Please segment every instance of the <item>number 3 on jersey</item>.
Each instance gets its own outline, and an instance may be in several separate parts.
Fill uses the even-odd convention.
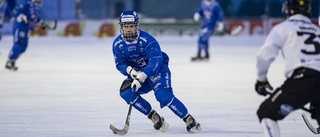
[[[297,32],[298,37],[299,36],[308,35],[308,37],[304,42],[304,44],[309,45],[313,45],[314,47],[314,51],[308,51],[304,49],[301,50],[301,52],[305,54],[312,55],[320,54],[320,42],[319,44],[320,39],[320,35],[316,35],[315,33],[305,32]],[[319,39],[319,41],[315,41],[315,39]]]

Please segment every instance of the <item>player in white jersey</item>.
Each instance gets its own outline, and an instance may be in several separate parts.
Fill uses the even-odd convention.
[[[257,53],[257,81],[255,85],[255,89],[258,94],[266,96],[271,93],[270,97],[265,100],[260,106],[257,112],[263,131],[264,137],[280,137],[280,130],[277,121],[284,118],[293,111],[302,107],[306,104],[310,102],[312,107],[312,118],[317,119],[318,124],[320,124],[320,31],[319,27],[312,23],[310,18],[311,6],[311,0],[285,0],[283,7],[283,11],[289,16],[286,20],[275,26],[273,28],[267,37],[263,45]],[[280,51],[284,59],[285,67],[285,73],[286,79],[282,86],[278,88],[271,94],[272,87],[268,82],[267,75],[270,64],[271,64],[275,59]]]

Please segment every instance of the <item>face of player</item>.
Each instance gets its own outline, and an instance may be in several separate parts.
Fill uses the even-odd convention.
[[[124,38],[125,37],[128,41],[131,41],[135,39],[137,34],[137,24],[131,23],[126,23],[121,26],[122,30],[122,34]]]
[[[135,25],[132,23],[128,24],[124,24],[122,27],[124,34],[128,34],[133,33],[135,32],[137,28],[136,25]]]

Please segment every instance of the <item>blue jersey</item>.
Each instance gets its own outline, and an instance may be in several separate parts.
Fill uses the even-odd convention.
[[[0,2],[0,28],[2,28],[5,16],[5,13],[7,9],[7,4],[4,0],[1,4]]]
[[[210,29],[213,29],[215,26],[216,22],[222,22],[224,18],[223,16],[224,16],[223,12],[219,4],[219,3],[214,0],[210,1],[212,2],[208,2],[205,0],[203,0],[200,7],[197,11],[200,15],[203,22],[202,23],[202,27],[206,27]]]
[[[141,30],[138,31],[138,36],[136,40],[132,42],[128,42],[123,39],[121,35],[120,35],[114,40],[113,45],[113,53],[115,61],[116,67],[123,75],[128,76],[129,76],[126,71],[126,67],[130,66],[136,69],[137,71],[141,71],[145,73],[148,77],[154,74],[158,73],[158,72],[163,64],[168,64],[169,59],[167,55],[163,52],[161,51],[160,46],[156,39],[149,34]]]
[[[39,15],[40,7],[41,9],[41,4],[38,4],[32,0],[27,0],[22,4],[18,5],[13,11],[13,12],[16,18],[17,17],[21,14],[23,14],[27,17],[28,23],[22,22],[18,22],[15,18],[14,27],[21,28],[25,28],[34,29],[35,25],[41,21],[43,21],[42,20]]]

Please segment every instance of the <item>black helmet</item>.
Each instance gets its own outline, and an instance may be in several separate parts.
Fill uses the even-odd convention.
[[[311,17],[311,0],[285,0],[284,4],[283,2],[282,10],[286,15],[291,16],[296,14],[300,14],[304,15],[308,17]]]

